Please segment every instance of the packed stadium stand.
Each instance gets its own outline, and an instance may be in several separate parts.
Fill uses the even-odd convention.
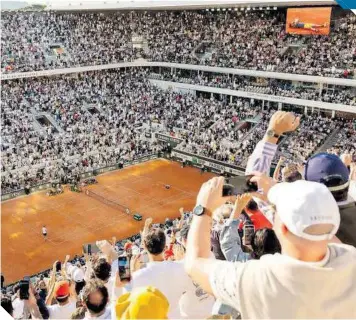
[[[331,10],[330,21],[320,24],[296,20],[288,22],[288,8],[249,10],[229,8],[189,10],[109,10],[105,11],[5,10],[1,17],[1,201],[14,201],[13,220],[35,219],[35,215],[16,217],[16,210],[25,204],[13,198],[30,196],[37,191],[47,192],[48,202],[58,209],[61,193],[76,192],[100,202],[136,220],[138,233],[127,238],[95,241],[73,257],[68,256],[29,278],[8,280],[2,273],[1,305],[14,319],[165,319],[204,319],[212,316],[233,319],[256,318],[355,318],[356,278],[356,15],[335,5]],[[178,190],[181,194],[196,198],[196,207],[178,209],[179,217],[158,222],[134,212],[119,199],[109,198],[89,186],[98,183],[94,176],[160,157],[200,170],[201,175],[213,173],[215,177],[204,183],[199,191]],[[175,188],[161,176],[158,196]],[[41,235],[45,244],[51,246],[51,231],[42,223]],[[307,30],[309,35],[287,32],[285,25]],[[41,206],[34,199],[30,209],[36,212]],[[29,253],[15,253],[22,259],[32,259]],[[23,235],[15,232],[11,241],[18,241]],[[320,34],[320,28],[330,28],[330,34]],[[156,203],[163,207],[169,197]]]
[[[37,12],[33,13],[13,12],[3,13],[1,22],[2,30],[1,68],[3,72],[20,72],[68,67],[115,63],[143,58],[149,60],[239,68],[339,77],[353,77],[355,65],[355,16],[350,12],[339,15],[335,14],[332,18],[332,30],[330,36],[308,37],[286,34],[285,30],[286,12],[282,9],[275,11],[230,11],[222,12],[188,11],[178,12],[174,11],[140,12],[97,12],[87,13]],[[134,37],[140,38],[144,45],[140,48],[135,48],[132,44]]]

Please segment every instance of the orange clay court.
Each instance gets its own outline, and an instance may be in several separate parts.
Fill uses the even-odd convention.
[[[322,7],[320,8],[288,8],[287,14],[286,29],[286,33],[291,33],[305,35],[315,34],[322,35],[328,35],[330,32],[330,27],[331,7]],[[295,20],[296,18],[301,22],[308,24],[312,24],[321,25],[327,23],[327,27],[319,28],[317,33],[309,29],[302,29],[292,28],[288,25]]]
[[[46,196],[46,192],[41,192],[28,196],[3,202],[1,206],[2,210],[2,232],[1,236],[2,246],[2,271],[8,284],[29,275],[51,268],[54,261],[59,260],[64,260],[66,254],[73,256],[81,253],[82,245],[103,239],[110,239],[113,235],[119,240],[137,233],[142,229],[144,221],[147,217],[152,217],[154,222],[162,222],[168,217],[172,218],[179,216],[179,208],[192,209],[195,203],[196,196],[202,183],[214,175],[206,172],[202,176],[199,169],[189,167],[181,168],[179,163],[158,159],[126,168],[122,170],[111,172],[97,177],[98,184],[88,187],[94,192],[127,207],[134,213],[138,212],[143,216],[143,220],[139,222],[118,210],[82,193],[70,192],[67,187],[63,194],[51,197]],[[44,224],[48,230],[48,238],[46,242],[42,236],[41,229]],[[165,183],[171,185],[170,189],[164,188]]]

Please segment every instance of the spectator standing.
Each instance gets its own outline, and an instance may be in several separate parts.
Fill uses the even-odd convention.
[[[180,318],[183,316],[179,306],[179,302],[183,295],[190,291],[189,294],[197,294],[196,287],[186,273],[182,263],[173,261],[164,261],[164,252],[166,245],[166,237],[164,231],[161,229],[157,228],[143,233],[143,245],[148,254],[149,261],[145,268],[135,271],[132,275],[132,280],[131,282],[132,290],[142,287],[153,286],[162,292],[169,302],[170,308],[168,313],[168,317],[173,319]],[[209,311],[204,309],[204,314]],[[187,314],[190,310],[186,310]]]
[[[354,305],[356,298],[356,288],[350,284],[356,282],[356,248],[349,245],[330,243],[330,239],[336,234],[340,223],[340,216],[337,203],[327,188],[318,182],[299,181],[292,183],[282,183],[275,186],[272,179],[266,177],[256,181],[274,207],[274,229],[281,244],[283,254],[265,255],[259,260],[253,260],[246,263],[236,263],[208,260],[210,248],[209,233],[212,212],[227,200],[221,197],[224,178],[213,178],[202,186],[197,198],[197,205],[193,211],[194,216],[188,238],[187,255],[185,266],[189,275],[205,289],[227,304],[239,310],[243,318],[352,318],[356,316]],[[323,290],[319,290],[322,284]]]
[[[76,302],[71,295],[70,290],[70,286],[68,281],[59,281],[51,288],[48,296],[46,301],[50,319],[69,319],[71,315],[76,309]],[[53,295],[56,300],[57,304],[50,305]]]
[[[108,291],[104,283],[97,279],[91,279],[85,286],[83,290],[82,298],[85,305],[87,309],[87,313],[86,314],[85,319],[111,319],[111,309]]]
[[[305,166],[304,175],[306,180],[318,182],[327,186],[337,202],[339,207],[341,218],[341,223],[337,235],[341,242],[352,245],[356,247],[356,200],[349,194],[350,182],[350,173],[347,167],[338,156],[326,153],[321,153],[309,158]]]

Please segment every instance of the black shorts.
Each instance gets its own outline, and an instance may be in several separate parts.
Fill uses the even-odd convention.
[[[47,235],[47,233],[43,233],[43,236],[46,237]]]

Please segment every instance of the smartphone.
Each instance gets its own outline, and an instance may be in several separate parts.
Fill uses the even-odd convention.
[[[243,245],[247,245],[245,246],[251,245],[253,238],[255,230],[255,229],[254,225],[250,224],[245,224],[243,228]]]
[[[62,261],[57,261],[56,264],[56,272],[60,272],[62,267],[61,262]]]
[[[233,176],[235,177],[226,178],[223,187],[223,197],[231,196],[235,196],[242,193],[241,192],[245,185],[245,177],[243,176]],[[239,191],[240,189],[240,193]]]
[[[254,175],[249,175],[245,176],[245,185],[244,192],[257,192],[258,190],[258,188],[257,183],[253,182],[250,181],[253,176]]]
[[[100,250],[96,244],[95,243],[93,244],[87,244],[83,245],[83,253],[90,255],[100,252]]]
[[[28,300],[29,298],[29,288],[30,278],[28,277],[24,277],[24,279],[20,281],[19,286],[20,301],[21,300]]]
[[[118,256],[118,265],[119,275],[121,280],[125,280],[129,281],[131,280],[130,267],[130,260],[128,257],[124,256],[120,256],[119,258]]]

